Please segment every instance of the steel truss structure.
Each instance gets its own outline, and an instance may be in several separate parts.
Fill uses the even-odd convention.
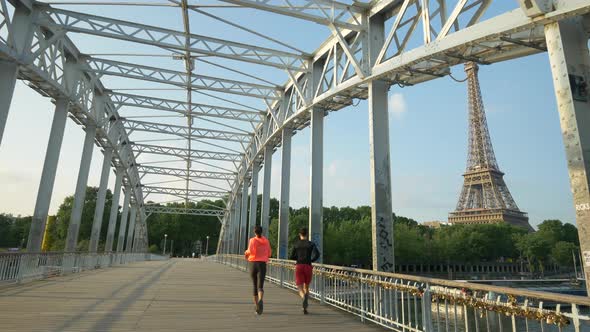
[[[110,166],[115,167],[119,186],[124,188],[124,222],[139,223],[143,236],[147,235],[146,216],[156,208],[145,200],[170,196],[188,203],[199,197],[222,199],[226,203],[218,252],[237,253],[245,246],[249,225],[259,223],[268,230],[272,154],[278,147],[282,148],[281,189],[279,220],[279,257],[285,256],[288,225],[291,137],[298,130],[311,126],[310,237],[322,251],[323,118],[329,113],[353,105],[355,100],[368,98],[371,159],[371,186],[374,270],[391,271],[394,267],[387,98],[387,90],[393,86],[409,86],[449,75],[453,66],[471,61],[481,64],[490,64],[554,49],[558,59],[564,48],[556,44],[563,22],[578,19],[590,12],[589,0],[555,0],[552,6],[543,6],[544,0],[532,0],[533,8],[520,1],[522,7],[492,17],[484,17],[495,4],[490,0],[379,0],[362,2],[321,0],[213,0],[206,4],[183,0],[173,0],[156,3],[91,1],[68,4],[63,1],[0,0],[0,85],[0,110],[0,140],[16,78],[26,81],[36,91],[55,100],[57,110],[67,113],[88,132],[77,187],[85,188],[93,141],[105,151],[100,190],[106,191]],[[314,50],[304,50],[230,19],[218,16],[212,8],[222,9],[226,7],[288,17],[320,25],[330,36]],[[148,6],[177,10],[182,17],[183,30],[141,23],[141,16],[125,21],[96,13],[107,6]],[[48,151],[30,241],[39,241],[48,204],[43,193],[51,193],[55,172],[52,161],[60,151]],[[255,36],[261,43],[195,34],[191,28],[191,18],[196,14],[232,27],[233,31]],[[133,49],[158,51],[154,53],[91,54],[79,52],[72,37],[112,42]],[[258,175],[263,171],[261,220],[256,220]],[[589,198],[576,199],[582,213],[590,209]],[[71,245],[77,242],[77,217],[73,216]],[[214,180],[227,182],[229,189],[212,190]],[[167,180],[182,182],[184,188],[159,186]],[[172,60],[184,66],[165,65],[161,58]],[[158,185],[146,185],[148,177],[161,180]],[[579,151],[572,151],[567,156],[584,160]],[[83,202],[83,194],[80,188],[75,197],[76,203]],[[183,97],[171,97],[167,91],[183,92]],[[135,57],[151,60],[147,63],[130,59]],[[103,216],[98,205],[95,220]],[[158,212],[178,211],[157,207]],[[282,84],[276,82],[276,77],[287,80]],[[54,137],[61,138],[58,125]],[[580,215],[578,222],[590,216]],[[164,156],[173,160],[153,159]]]

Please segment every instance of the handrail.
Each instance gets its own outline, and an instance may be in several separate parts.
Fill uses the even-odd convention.
[[[560,331],[590,331],[590,299],[586,297],[528,290],[424,277],[323,264],[314,264],[313,279],[310,290],[311,297],[360,317],[362,321],[370,321],[392,330],[421,332],[432,331],[514,331],[541,331],[557,326]],[[267,279],[285,288],[296,289],[293,273],[295,262],[290,260],[270,259],[267,269]],[[240,255],[217,255],[208,257],[208,259],[243,270],[247,270],[248,262]]]
[[[87,270],[103,268],[135,262],[150,260],[160,260],[169,259],[167,257],[145,253],[96,253],[74,252],[42,252],[38,253],[26,252],[7,252],[5,253],[0,253],[0,285],[3,283],[20,283],[28,281],[42,279],[58,275],[62,275],[79,272]]]

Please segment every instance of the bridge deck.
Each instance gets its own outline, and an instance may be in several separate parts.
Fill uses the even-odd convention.
[[[204,331],[309,331],[322,330],[322,332],[350,330],[359,331],[379,331],[377,327],[361,323],[357,318],[327,306],[322,306],[314,302],[310,304],[310,315],[304,316],[300,309],[300,302],[294,293],[271,284],[265,285],[265,313],[261,316],[257,316],[251,303],[251,284],[246,274],[219,264],[189,259],[174,259],[166,262],[145,262],[34,282],[18,286],[8,286],[0,288],[0,330],[5,331]]]

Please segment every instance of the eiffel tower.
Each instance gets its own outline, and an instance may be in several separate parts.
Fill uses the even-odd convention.
[[[520,211],[512,197],[503,179],[504,174],[499,169],[494,153],[487,125],[478,77],[478,64],[471,62],[465,64],[465,71],[467,75],[469,107],[469,146],[467,166],[464,176],[464,183],[455,212],[450,212],[448,222],[454,224],[485,224],[505,222],[532,230],[526,213]]]

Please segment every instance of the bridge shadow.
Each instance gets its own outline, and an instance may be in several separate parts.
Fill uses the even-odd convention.
[[[66,330],[74,324],[82,319],[100,305],[124,290],[137,284],[143,280],[151,276],[148,280],[144,282],[120,303],[113,311],[118,310],[118,312],[112,315],[108,315],[92,327],[89,331],[106,330],[112,325],[112,323],[120,318],[122,309],[129,305],[131,303],[136,301],[150,285],[159,280],[162,275],[172,267],[173,262],[169,262],[154,272],[146,274],[132,280],[120,286],[104,297],[83,309],[76,315],[54,330],[56,332],[61,332]],[[108,318],[113,320],[107,322]]]

